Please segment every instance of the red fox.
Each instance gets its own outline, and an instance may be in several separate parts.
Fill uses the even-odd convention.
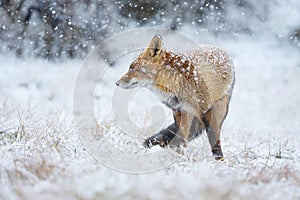
[[[155,35],[146,49],[140,54],[136,60],[132,62],[127,73],[120,78],[115,84],[125,89],[140,87],[146,87],[156,94],[165,105],[172,109],[175,122],[165,129],[145,140],[144,146],[150,148],[155,145],[177,147],[182,144],[186,146],[188,141],[192,139],[206,130],[211,147],[213,156],[218,160],[223,158],[220,140],[220,133],[223,122],[227,114],[230,100],[235,80],[234,68],[232,62],[225,51],[218,47],[210,46],[201,46],[197,49],[181,54],[174,53],[163,48],[162,39],[160,35]]]

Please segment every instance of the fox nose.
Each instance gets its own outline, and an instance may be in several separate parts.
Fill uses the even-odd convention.
[[[116,81],[115,83],[118,87],[120,83],[119,82],[119,81]]]

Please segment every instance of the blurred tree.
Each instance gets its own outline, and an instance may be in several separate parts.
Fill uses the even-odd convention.
[[[188,25],[192,26],[196,32],[204,29],[217,35],[223,36],[227,34],[235,36],[242,32],[252,34],[256,32],[259,27],[257,23],[268,19],[268,1],[258,1],[236,0],[232,1],[220,0],[187,0],[183,1],[175,0],[166,1],[160,0],[115,0],[111,1],[95,0],[0,0],[0,53],[14,52],[19,56],[34,56],[52,60],[64,58],[84,58],[91,49],[92,49],[105,38],[125,29],[147,26],[156,27],[165,27],[171,30],[180,30],[183,26]],[[292,37],[298,39],[298,34],[292,34]]]
[[[1,51],[8,52],[15,51],[18,56],[21,56],[33,53],[35,56],[50,59],[66,57],[84,57],[92,47],[106,36],[107,28],[110,21],[110,17],[108,11],[108,7],[103,1],[82,1],[72,0],[50,1],[45,0],[23,1],[2,0],[0,3],[0,11],[1,15],[0,24],[0,39],[2,44]]]

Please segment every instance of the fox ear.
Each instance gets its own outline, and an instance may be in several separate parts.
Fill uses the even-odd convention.
[[[146,49],[144,53],[144,55],[152,57],[154,57],[160,54],[162,49],[163,44],[162,42],[162,38],[159,34],[155,35],[152,39],[150,43]]]

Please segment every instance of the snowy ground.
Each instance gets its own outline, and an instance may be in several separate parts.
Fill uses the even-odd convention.
[[[207,150],[207,139],[205,135],[191,142],[183,155],[174,155],[175,162],[156,172],[139,174],[123,173],[102,165],[88,153],[88,148],[83,147],[78,138],[78,131],[73,121],[72,106],[74,84],[82,63],[78,61],[71,61],[60,63],[45,63],[41,61],[19,60],[13,57],[0,56],[0,93],[1,97],[0,114],[0,199],[133,199],[206,199],[300,199],[300,153],[298,141],[300,140],[300,91],[300,61],[299,50],[267,38],[241,38],[236,40],[215,42],[227,49],[235,63],[236,73],[236,83],[229,114],[225,122],[222,133],[223,151],[225,155],[225,161],[221,162],[214,160]],[[115,73],[110,76],[111,82],[100,95],[108,95],[115,88],[113,83],[120,74],[125,71],[132,56],[113,69]],[[124,136],[116,134],[114,124],[99,124],[110,137],[121,144]],[[133,116],[138,123],[147,123],[147,109],[141,108],[142,114]],[[145,95],[150,99],[156,99],[149,93],[142,91],[137,96],[135,101],[142,105],[150,101],[138,101]],[[143,151],[137,144],[122,145],[137,151]]]

